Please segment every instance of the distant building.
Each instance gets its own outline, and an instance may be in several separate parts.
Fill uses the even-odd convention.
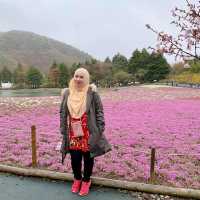
[[[10,82],[5,83],[1,82],[1,88],[3,89],[7,89],[12,88],[13,84]]]
[[[191,67],[188,63],[185,63],[184,66],[185,69],[187,69]]]

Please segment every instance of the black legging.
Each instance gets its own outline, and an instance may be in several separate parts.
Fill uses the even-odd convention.
[[[81,180],[81,179],[86,182],[88,182],[90,179],[90,175],[91,177],[94,163],[94,158],[90,158],[90,153],[88,152],[84,152],[77,150],[70,150],[71,160],[71,164],[74,176],[75,179],[77,180]],[[81,173],[82,165],[82,156],[84,159],[84,165],[83,180],[82,177],[82,171]]]

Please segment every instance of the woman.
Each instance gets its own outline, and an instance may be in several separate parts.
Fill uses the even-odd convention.
[[[105,127],[103,108],[101,100],[96,90],[96,85],[89,85],[89,74],[87,70],[83,68],[80,68],[75,71],[74,76],[71,80],[69,84],[69,88],[64,91],[62,95],[63,96],[61,105],[60,110],[60,129],[63,139],[61,148],[62,158],[62,164],[64,161],[64,159],[67,153],[70,153],[71,159],[71,164],[74,176],[74,179],[71,190],[74,194],[79,192],[79,195],[83,196],[88,194],[91,183],[90,177],[92,173],[94,162],[94,157],[102,155],[111,150],[111,146],[110,145],[103,134]],[[84,165],[83,178],[82,176],[81,167],[82,169],[82,157],[84,161]]]

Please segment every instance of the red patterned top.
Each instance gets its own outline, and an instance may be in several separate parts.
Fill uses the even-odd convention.
[[[80,150],[84,152],[90,151],[89,150],[88,140],[89,138],[89,131],[87,125],[87,115],[88,114],[84,113],[81,118],[81,122],[83,131],[84,132],[84,136],[80,137],[74,137],[74,135],[73,131],[71,127],[71,122],[80,121],[80,119],[72,118],[70,116],[69,125],[70,129],[69,133],[70,143],[70,150]]]

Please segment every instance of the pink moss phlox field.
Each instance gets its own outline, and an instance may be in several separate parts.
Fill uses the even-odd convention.
[[[157,183],[181,187],[185,187],[200,188],[200,182],[200,100],[200,90],[196,89],[161,87],[156,88],[138,87],[130,87],[126,88],[99,90],[103,102],[105,115],[106,125],[105,133],[112,146],[112,151],[101,157],[95,158],[94,176],[98,176],[133,181],[147,182],[149,177],[150,155],[150,148],[156,148],[156,171]],[[59,131],[59,115],[60,97],[0,97],[0,163],[29,167],[31,166],[31,126],[36,124],[38,155],[38,167],[64,172],[71,172],[70,161],[69,155],[67,155],[64,166],[61,163],[61,157],[60,152],[55,149],[57,144],[62,138]]]

